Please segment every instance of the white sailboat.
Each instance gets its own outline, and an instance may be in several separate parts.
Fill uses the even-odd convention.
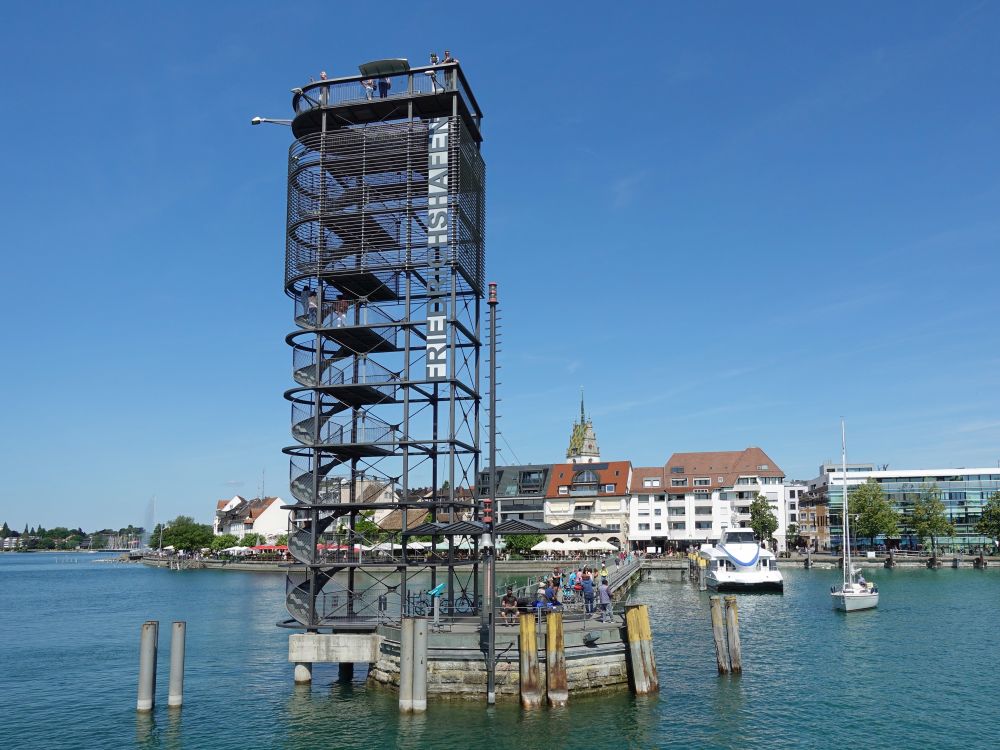
[[[843,570],[843,583],[839,586],[831,587],[832,604],[835,609],[847,612],[876,608],[879,600],[878,588],[873,583],[865,582],[863,577],[859,577],[860,571],[852,566],[851,553],[848,498],[846,454],[846,429],[842,418],[842,481],[843,503],[843,540],[844,547]]]

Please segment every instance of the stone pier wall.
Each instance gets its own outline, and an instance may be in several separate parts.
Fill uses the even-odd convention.
[[[615,689],[628,690],[627,653],[624,627],[594,622],[585,631],[569,629],[565,632],[567,677],[570,694]],[[478,632],[430,632],[428,636],[427,695],[478,698],[485,696],[487,679],[486,666]],[[497,696],[516,699],[519,694],[519,656],[516,632],[497,634],[496,652],[499,656],[495,680]],[[399,690],[399,629],[386,627],[379,630],[381,642],[378,660],[370,667],[368,680],[388,688]],[[544,626],[538,636],[543,685],[545,665]],[[583,642],[584,632],[598,638],[592,646]]]

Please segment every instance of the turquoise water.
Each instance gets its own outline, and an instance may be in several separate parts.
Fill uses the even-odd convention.
[[[283,575],[222,571],[170,571],[142,566],[94,563],[97,555],[23,555],[0,554],[0,736],[8,747],[113,748],[422,748],[825,748],[833,746],[968,748],[993,747],[1000,710],[1000,659],[994,642],[1000,617],[1000,570],[878,571],[882,601],[876,611],[845,615],[831,610],[827,590],[838,577],[837,571],[787,569],[784,596],[740,596],[744,673],[740,678],[718,678],[710,632],[707,595],[684,583],[643,582],[636,595],[651,605],[661,692],[658,697],[606,696],[572,699],[569,708],[525,713],[515,704],[432,703],[426,716],[399,716],[393,695],[367,688],[360,670],[352,684],[338,684],[336,665],[317,666],[311,688],[294,688],[287,658],[287,632],[273,626],[283,616]],[[158,706],[152,718],[136,718],[135,706],[139,625],[148,618],[161,620]],[[179,713],[166,710],[170,621],[188,621],[185,707]]]

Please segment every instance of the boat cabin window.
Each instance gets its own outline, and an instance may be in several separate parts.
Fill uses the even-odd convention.
[[[751,531],[731,531],[726,533],[725,539],[725,543],[755,543],[754,533]]]

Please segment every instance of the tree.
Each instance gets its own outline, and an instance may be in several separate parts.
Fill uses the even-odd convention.
[[[288,534],[282,534],[278,535],[274,541],[274,544],[280,546],[287,546],[288,542]]]
[[[241,546],[251,547],[264,544],[265,541],[263,535],[252,532],[251,533],[245,534],[240,541]]]
[[[787,525],[786,530],[786,549],[789,549],[798,545],[799,533],[798,525],[794,522]]]
[[[915,532],[922,542],[929,537],[931,541],[932,552],[936,549],[936,538],[943,536],[949,536],[955,533],[954,527],[948,520],[945,514],[945,507],[943,502],[940,498],[940,491],[935,483],[928,487],[924,486],[912,509],[911,522]]]
[[[545,535],[539,534],[521,534],[517,535],[509,535],[504,537],[505,549],[507,553],[512,554],[524,555],[530,552],[532,547],[545,540]]]
[[[894,509],[884,494],[881,484],[871,479],[849,491],[849,508],[856,537],[867,538],[873,545],[876,536],[882,535],[889,537],[898,536],[900,516]]]
[[[373,545],[383,541],[388,537],[388,532],[385,531],[372,520],[375,511],[369,511],[361,514],[355,523],[355,532],[361,537],[363,542],[368,545]]]
[[[217,552],[238,545],[238,540],[236,536],[232,534],[222,534],[213,538],[210,546],[212,550]]]
[[[983,506],[980,519],[977,523],[975,529],[977,533],[982,534],[994,540],[1000,539],[1000,491],[996,491],[990,498],[987,503]]]
[[[770,507],[767,497],[759,493],[750,506],[750,525],[756,535],[762,540],[767,540],[771,542],[770,547],[774,549],[773,536],[778,527],[778,521]]]
[[[177,550],[183,550],[192,551],[211,546],[213,536],[212,527],[207,524],[197,524],[191,516],[178,516],[164,528],[162,537],[164,546],[172,546]]]
[[[5,521],[0,532],[0,538],[6,538],[10,536],[10,529],[7,523]]]

